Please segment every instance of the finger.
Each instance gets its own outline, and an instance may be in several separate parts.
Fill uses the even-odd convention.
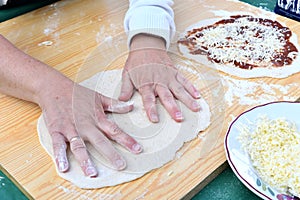
[[[79,162],[82,169],[85,175],[91,177],[96,177],[98,173],[96,168],[94,164],[90,158],[87,151],[86,147],[83,140],[78,136],[79,135],[74,134],[73,135],[70,139],[69,137],[70,146],[71,150],[75,157],[78,162]]]
[[[182,74],[177,73],[176,79],[177,77],[178,82],[182,84],[187,92],[194,98],[198,99],[201,98],[200,92],[197,89],[188,79],[181,75]]]
[[[117,113],[126,113],[132,110],[133,108],[133,101],[130,101],[126,102],[120,101],[101,95],[101,100],[104,111],[112,112]]]
[[[155,123],[159,121],[159,119],[156,107],[156,98],[153,90],[151,86],[147,85],[140,88],[139,91],[142,97],[143,104],[146,111],[148,117],[150,121]]]
[[[60,172],[66,172],[69,168],[69,164],[66,153],[67,147],[64,136],[58,132],[55,132],[51,134],[53,149],[54,156],[57,167]]]
[[[127,101],[132,97],[134,89],[134,87],[131,81],[128,73],[124,69],[122,76],[122,83],[121,90],[119,98],[120,101]]]
[[[106,134],[108,138],[116,142],[121,145],[127,149],[131,152],[135,154],[141,153],[143,149],[142,147],[136,140],[127,134],[121,129],[113,122],[108,120],[101,122],[101,130]]]
[[[177,82],[170,84],[170,89],[176,98],[182,102],[190,109],[195,112],[199,111],[200,110],[200,106],[196,100],[188,93],[187,93],[185,89],[182,85]]]
[[[107,159],[108,159],[115,169],[120,170],[122,170],[126,168],[126,162],[123,157],[119,154],[111,143],[105,135],[101,134],[101,131],[95,128],[94,129],[89,131],[88,138],[91,143],[97,150],[97,151]]]
[[[182,113],[179,108],[172,94],[169,89],[164,86],[158,85],[156,87],[156,91],[163,105],[172,118],[176,121],[179,122],[183,121],[183,117]]]

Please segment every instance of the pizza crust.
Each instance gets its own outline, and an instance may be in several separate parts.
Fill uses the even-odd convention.
[[[185,118],[184,122],[178,123],[173,120],[161,105],[157,105],[160,116],[160,123],[155,124],[150,123],[143,109],[142,101],[140,95],[136,92],[132,99],[136,108],[131,112],[126,114],[108,114],[109,118],[113,119],[122,129],[137,140],[143,146],[144,150],[141,154],[135,155],[114,143],[119,152],[124,156],[127,162],[127,168],[122,171],[113,170],[109,163],[88,143],[86,144],[91,156],[97,167],[99,174],[96,178],[85,177],[79,165],[69,150],[68,155],[70,166],[70,170],[65,173],[61,173],[57,170],[58,175],[81,188],[98,188],[117,185],[126,182],[134,180],[142,176],[146,173],[162,166],[173,159],[176,153],[184,143],[191,140],[197,136],[199,132],[204,130],[209,126],[211,115],[209,107],[205,100],[202,98],[198,101],[202,109],[198,112],[193,112],[178,101]],[[121,76],[122,70],[112,70],[110,71],[101,72],[81,83],[85,87],[101,92],[102,94],[116,98],[119,93],[121,82]],[[37,128],[41,144],[52,158],[55,164],[53,155],[51,139],[45,124],[42,114],[38,120]]]
[[[187,58],[201,63],[209,67],[225,73],[230,75],[242,78],[255,78],[264,77],[281,78],[285,78],[300,71],[300,55],[298,54],[296,59],[292,63],[291,65],[286,65],[282,67],[276,67],[272,66],[261,68],[254,68],[250,70],[246,69],[242,69],[237,67],[232,64],[223,65],[218,63],[213,62],[209,60],[206,55],[198,55],[200,54],[195,55],[191,54],[187,46],[186,46],[178,42],[178,48],[181,54]],[[228,19],[228,17],[223,18],[219,18],[209,19],[203,20],[195,24],[190,26],[181,34],[179,38],[184,38],[190,30],[206,26],[211,25],[223,19]],[[293,32],[290,40],[296,47],[300,52],[300,47],[298,43],[297,35]],[[261,17],[264,18],[266,17]]]

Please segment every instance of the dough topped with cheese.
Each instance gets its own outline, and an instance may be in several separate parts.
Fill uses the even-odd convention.
[[[179,50],[185,56],[226,73],[240,77],[245,78],[268,77],[283,78],[300,71],[300,67],[296,64],[300,61],[299,50],[299,46],[297,40],[297,36],[293,33],[289,27],[283,25],[275,20],[260,17],[256,17],[249,15],[243,15],[241,14],[219,19],[210,19],[204,20],[188,28],[180,37],[178,41]]]

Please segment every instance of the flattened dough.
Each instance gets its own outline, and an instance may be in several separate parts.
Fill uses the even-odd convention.
[[[300,59],[300,53],[290,66],[288,65],[281,67],[271,67],[273,66],[261,68],[257,67],[250,70],[244,69],[239,68],[233,65],[224,65],[217,63],[212,62],[208,60],[206,55],[201,55],[197,54],[195,55],[191,54],[187,46],[180,44],[178,44],[179,51],[187,58],[188,58],[203,64],[209,67],[225,73],[231,75],[236,76],[242,78],[255,78],[264,77],[281,78],[285,78],[293,74],[300,72],[300,65],[299,67]],[[188,27],[178,38],[183,38],[187,35],[188,31],[198,28],[207,26],[215,23],[223,19],[228,19],[228,17],[222,18],[216,18],[203,20],[199,22]],[[299,52],[300,52],[300,47],[298,43],[297,35],[293,31],[291,36],[290,41],[295,45]],[[242,13],[239,15],[248,14],[250,13]],[[267,17],[261,16],[262,19]],[[258,15],[254,17],[259,17]],[[237,15],[239,14],[234,14]]]
[[[115,147],[120,151],[127,161],[127,168],[123,171],[117,171],[111,168],[107,161],[88,143],[86,144],[94,162],[97,166],[99,173],[98,177],[94,178],[85,177],[79,165],[72,154],[68,150],[68,155],[70,163],[70,170],[65,173],[61,173],[57,170],[58,175],[81,188],[98,188],[116,185],[136,179],[142,176],[146,173],[162,166],[174,158],[176,153],[184,143],[191,140],[197,136],[199,132],[209,127],[211,115],[208,104],[203,98],[199,100],[201,107],[201,111],[196,113],[191,111],[182,104],[178,102],[182,110],[185,120],[181,123],[177,123],[172,119],[161,105],[158,105],[160,117],[160,123],[154,124],[149,122],[144,111],[140,95],[136,92],[132,99],[134,102],[134,110],[126,114],[109,114],[109,117],[113,119],[123,130],[134,138],[143,145],[144,150],[140,155],[135,155],[129,152],[120,146],[114,143]],[[121,76],[122,70],[112,70],[99,73],[81,83],[81,85],[100,92],[108,96],[116,98],[119,93],[121,82]],[[48,132],[42,114],[38,120],[37,128],[41,144],[52,158],[54,162],[52,147],[51,138]]]

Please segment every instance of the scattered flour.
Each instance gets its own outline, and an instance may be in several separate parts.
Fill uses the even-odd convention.
[[[225,93],[225,100],[228,106],[232,106],[236,99],[240,105],[254,105],[261,104],[273,101],[283,100],[288,101],[292,101],[296,98],[288,95],[291,88],[299,87],[299,83],[294,83],[283,86],[278,84],[268,84],[260,80],[256,81],[244,80],[240,80],[228,77],[229,76],[223,76],[223,81],[222,79],[223,86],[228,89]]]
[[[100,29],[100,31],[96,33],[96,42],[99,43],[106,42],[110,42],[112,41],[112,37],[111,35],[107,35],[107,33],[105,33],[105,28],[103,25]]]
[[[96,35],[96,41],[97,43],[108,42],[112,42],[112,36],[108,35],[109,36],[104,36],[100,34],[100,33],[99,31]]]
[[[48,36],[49,34],[53,32],[53,30],[49,28],[45,28],[43,32],[44,34]]]
[[[111,43],[113,39],[113,36],[118,34],[122,32],[123,32],[123,28],[120,23],[120,25],[113,23],[110,21],[109,20],[109,25],[101,25],[99,30],[100,31],[96,32],[96,38],[95,38],[97,43],[109,42]],[[108,33],[111,33],[111,35],[108,35]]]
[[[168,172],[167,175],[170,176],[175,172],[171,170],[171,171]]]
[[[232,12],[231,12],[224,10],[210,10],[210,12],[211,12],[217,17],[227,17],[232,16]]]
[[[207,77],[207,75],[200,74],[198,71],[183,66],[177,65],[176,67],[181,70],[186,70],[191,73],[197,76],[200,80],[204,78],[207,79],[220,79],[225,90],[224,95],[225,102],[228,106],[232,106],[237,99],[237,103],[241,105],[254,105],[268,103],[268,102],[282,100],[287,101],[291,101],[295,100],[295,97],[289,95],[289,93],[292,89],[300,87],[300,83],[294,83],[286,85],[274,84],[268,84],[260,80],[256,80],[236,79],[226,75],[222,75],[213,77]],[[215,88],[215,90],[212,90],[212,94],[215,98],[219,94],[220,88]],[[186,63],[187,65],[191,65],[190,63]]]
[[[234,15],[245,14],[257,16],[262,17],[264,17],[275,20],[277,17],[275,13],[274,12],[270,12],[271,10],[265,6],[269,5],[267,4],[269,3],[259,3],[259,5],[256,5],[261,9],[253,9],[253,6],[247,6],[241,5],[240,9],[235,11],[221,10],[223,9],[212,10],[214,9],[212,9],[208,11],[212,13],[217,17],[228,17]],[[233,2],[239,2],[246,5],[247,3],[236,0],[228,0],[226,1]]]
[[[147,188],[142,194],[135,198],[135,200],[140,200],[145,198],[145,196],[149,191]]]
[[[62,190],[66,193],[70,193],[70,190],[67,188],[63,186],[58,186],[58,189]]]
[[[50,46],[54,43],[51,41],[46,41],[39,43],[38,46]]]
[[[61,20],[64,16],[63,17],[63,12],[60,11],[59,8],[58,4],[55,3],[48,6],[48,9],[46,13],[44,13],[44,16],[42,20],[44,21],[44,25],[43,34],[51,39],[51,40],[43,42],[38,44],[38,46],[51,46],[55,41],[55,46],[58,46],[60,43],[60,37],[59,28]]]
[[[97,195],[97,199],[105,200],[109,200],[122,199],[122,194],[120,191],[114,194],[99,194]]]
[[[85,194],[81,194],[77,199],[84,200],[92,200],[96,199],[103,200],[121,200],[123,195],[122,195],[121,191],[117,191],[116,193],[112,194],[104,193],[100,193],[98,192],[94,194],[91,193],[93,193],[92,190],[87,190],[89,191],[85,191]],[[75,195],[78,196],[78,188],[77,188],[74,186],[69,187],[71,188],[67,188],[61,185],[57,185],[57,188],[63,191],[64,193],[69,194]],[[0,180],[1,182],[1,178]]]

